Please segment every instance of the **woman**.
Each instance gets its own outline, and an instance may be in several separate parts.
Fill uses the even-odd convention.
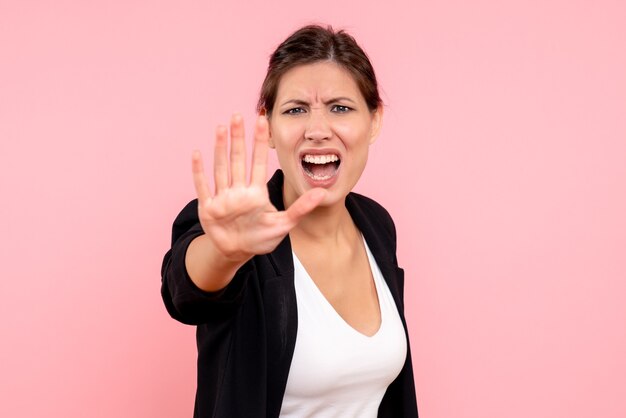
[[[183,323],[197,325],[198,371],[195,417],[417,417],[414,382],[403,311],[403,271],[397,266],[395,229],[388,212],[374,201],[351,192],[365,167],[369,146],[376,139],[382,122],[383,110],[372,65],[363,51],[349,34],[309,25],[293,33],[272,54],[258,104],[259,117],[255,126],[253,155],[248,182],[242,116],[234,115],[230,123],[230,155],[226,127],[217,128],[213,166],[215,191],[211,194],[198,151],[192,157],[193,178],[198,198],[186,206],[174,222],[172,249],[165,255],[162,271],[162,296],[170,315]],[[266,184],[268,147],[276,150],[281,167]]]

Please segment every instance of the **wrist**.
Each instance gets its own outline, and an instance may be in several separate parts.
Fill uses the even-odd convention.
[[[217,291],[222,289],[228,285],[239,268],[252,257],[251,256],[246,258],[242,255],[223,253],[208,236],[205,234],[197,237],[191,242],[187,250],[185,261],[188,274],[192,281],[201,289],[207,291]]]

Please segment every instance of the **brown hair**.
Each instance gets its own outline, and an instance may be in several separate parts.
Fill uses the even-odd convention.
[[[331,26],[325,28],[318,25],[309,25],[299,29],[280,44],[270,57],[267,73],[261,88],[260,96],[257,105],[257,112],[265,110],[270,117],[274,106],[280,80],[285,73],[296,66],[323,61],[329,61],[334,62],[350,72],[366,102],[370,111],[374,111],[382,104],[374,70],[366,54],[356,42],[354,38],[342,30],[335,32]]]

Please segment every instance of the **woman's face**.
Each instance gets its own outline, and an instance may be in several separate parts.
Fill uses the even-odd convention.
[[[320,186],[329,192],[322,206],[328,206],[342,202],[360,178],[366,164],[369,146],[376,138],[382,122],[382,108],[370,111],[355,81],[347,70],[332,62],[326,61],[294,67],[283,75],[279,84],[276,99],[270,121],[270,146],[276,150],[280,165],[285,175],[284,194],[285,204],[288,206],[309,189]]]

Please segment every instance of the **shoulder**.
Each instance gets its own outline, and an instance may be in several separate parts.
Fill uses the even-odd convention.
[[[381,251],[387,253],[388,257],[395,259],[396,241],[396,230],[394,222],[390,214],[381,204],[370,198],[357,193],[351,192],[346,199],[346,206],[352,218],[357,226],[362,232],[369,243],[374,241],[379,244]]]
[[[378,223],[382,223],[386,227],[396,229],[392,218],[387,209],[373,199],[357,193],[351,192],[346,199],[346,205],[353,217],[358,216],[362,216],[377,220]]]
[[[372,198],[359,194],[360,193],[351,192],[346,199],[347,203],[351,203],[363,210],[378,216],[382,216],[392,222],[392,218],[386,208]]]
[[[195,226],[199,225],[198,208],[198,202],[196,198],[187,204],[180,212],[175,219],[172,228],[172,245],[183,235]]]

